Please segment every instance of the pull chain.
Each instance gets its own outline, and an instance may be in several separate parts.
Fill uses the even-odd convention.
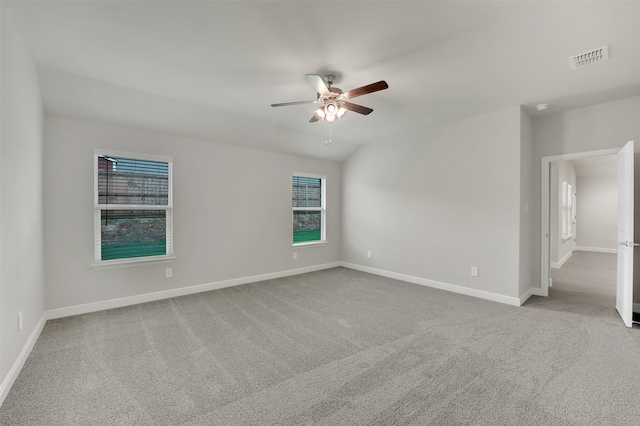
[[[326,132],[325,141],[325,145],[331,144],[332,143],[331,132],[331,123],[327,122],[326,125]]]

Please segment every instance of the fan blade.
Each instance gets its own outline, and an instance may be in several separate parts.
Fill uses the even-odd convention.
[[[325,83],[322,77],[318,75],[312,74],[306,74],[305,76],[308,82],[315,88],[316,92],[323,95],[327,95],[331,93]]]
[[[356,112],[365,115],[367,115],[374,111],[373,110],[373,109],[367,107],[352,103],[348,102],[344,102],[341,106],[348,110]]]
[[[311,123],[319,121],[319,118],[315,113],[309,121],[309,123]]]
[[[383,90],[388,88],[388,84],[384,81],[381,81],[374,83],[354,89],[343,93],[344,99],[351,99],[359,96],[378,91]]]
[[[303,101],[291,102],[281,103],[271,104],[272,107],[277,107],[293,105],[311,104],[315,104],[320,102],[318,100],[314,100],[312,101]]]

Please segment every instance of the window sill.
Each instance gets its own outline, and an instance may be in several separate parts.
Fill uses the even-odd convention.
[[[308,242],[296,243],[292,244],[292,248],[309,247],[311,246],[326,245],[328,244],[328,241],[324,240],[320,241],[316,241]]]
[[[174,256],[154,256],[152,257],[137,258],[125,259],[120,259],[104,261],[95,262],[91,265],[93,269],[97,270],[121,268],[127,267],[138,266],[153,264],[168,263],[172,262],[177,258]]]
[[[573,238],[573,234],[566,234],[568,235],[563,235],[562,238],[562,243],[564,243],[569,240]]]

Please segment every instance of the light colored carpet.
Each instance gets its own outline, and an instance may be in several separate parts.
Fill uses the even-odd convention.
[[[533,298],[521,308],[503,305],[342,268],[327,270],[112,310],[49,321],[0,411],[1,425],[304,425],[308,424],[437,425],[457,424],[560,425],[632,425],[640,420],[640,329],[626,329],[613,308],[559,298]]]
[[[552,288],[563,291],[596,294],[615,297],[616,291],[617,265],[617,254],[581,251],[574,251],[571,257],[558,269],[550,268],[550,274],[553,284]]]

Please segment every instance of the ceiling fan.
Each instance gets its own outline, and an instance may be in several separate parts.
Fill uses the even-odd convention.
[[[335,79],[335,75],[329,74],[322,77],[315,74],[306,74],[305,76],[308,82],[316,89],[317,95],[317,100],[270,104],[273,107],[307,104],[320,104],[324,105],[316,109],[312,117],[308,122],[315,122],[320,120],[330,123],[334,122],[342,118],[347,110],[356,112],[365,115],[371,114],[373,109],[350,102],[347,100],[370,93],[386,89],[388,88],[388,84],[384,81],[380,81],[345,92],[338,88],[332,86]]]

